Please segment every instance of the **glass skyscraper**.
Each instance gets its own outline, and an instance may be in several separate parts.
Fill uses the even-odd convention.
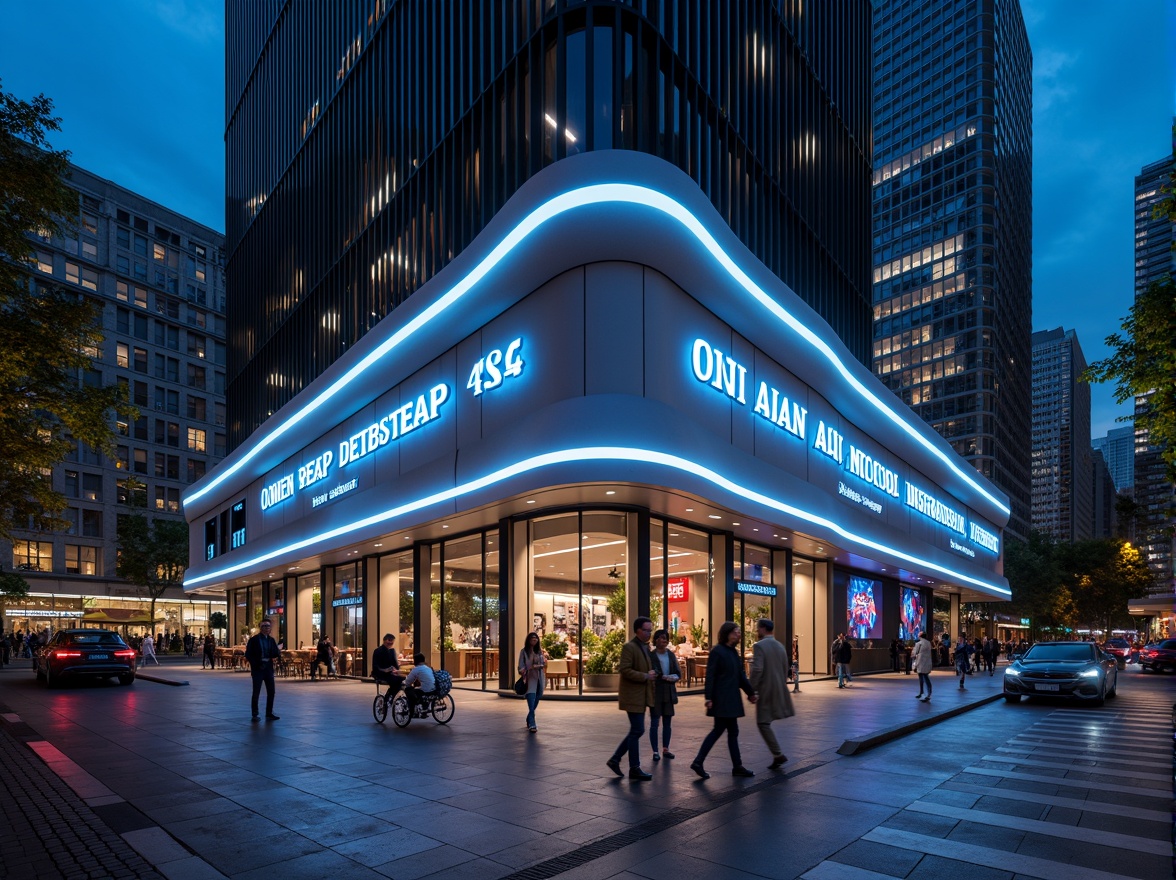
[[[1012,514],[1006,534],[1024,539],[1030,524],[1031,314],[1031,52],[1018,0],[882,0],[874,5],[874,93],[873,288],[875,373],[963,456],[1011,497]]]
[[[746,246],[831,325],[859,361],[869,364],[871,327],[869,281],[870,6],[863,0],[822,3],[630,0],[526,0],[448,4],[353,0],[325,3],[229,0],[226,13],[227,287],[229,294],[229,446],[235,446],[465,248],[519,187],[544,167],[579,152],[616,149],[649,152],[676,165],[694,180]]]

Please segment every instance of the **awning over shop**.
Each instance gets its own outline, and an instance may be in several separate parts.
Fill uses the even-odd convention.
[[[157,614],[153,622],[148,609],[132,609],[97,607],[88,609],[82,617],[82,623],[107,623],[119,625],[147,625],[165,620],[165,616]]]

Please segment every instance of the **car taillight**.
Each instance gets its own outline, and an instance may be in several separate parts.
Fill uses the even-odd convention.
[[[75,651],[55,650],[52,655],[56,658],[80,658],[83,652]]]
[[[136,652],[132,649],[124,650],[115,651],[114,654],[115,657],[126,658],[132,658],[136,656]]]

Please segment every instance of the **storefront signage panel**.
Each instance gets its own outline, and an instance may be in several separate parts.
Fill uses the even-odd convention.
[[[742,581],[737,580],[735,583],[735,592],[743,594],[758,595],[769,597],[775,597],[777,594],[777,588],[771,585],[761,583]]]
[[[690,598],[690,578],[686,575],[681,577],[672,577],[667,580],[666,594],[668,602],[688,602]]]
[[[724,339],[696,337],[689,344],[688,372],[698,383],[726,399],[735,410],[748,409],[758,419],[767,420],[784,434],[803,441],[791,454],[802,455],[802,447],[817,459],[809,461],[809,481],[819,482],[830,461],[835,466],[836,496],[872,514],[885,515],[888,504],[901,501],[904,506],[954,533],[948,540],[948,548],[975,557],[977,547],[988,553],[1000,553],[1000,540],[996,534],[968,519],[955,502],[904,479],[896,467],[887,463],[895,457],[861,440],[849,437],[841,425],[841,416],[832,408],[812,413],[797,400],[814,400],[807,388],[783,386],[757,377],[754,367],[762,364],[759,353],[747,363],[731,353],[730,334],[724,334]]]
[[[270,479],[262,488],[260,494],[261,510],[267,511],[305,489],[330,480],[333,474],[400,440],[442,416],[442,407],[451,397],[450,385],[438,383],[350,435],[336,445],[312,453],[310,460],[293,470]],[[311,502],[314,507],[358,487],[358,477],[341,483],[324,492],[316,493]]]

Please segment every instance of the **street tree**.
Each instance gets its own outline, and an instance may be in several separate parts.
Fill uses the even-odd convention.
[[[1030,618],[1034,634],[1042,627],[1054,628],[1071,626],[1073,622],[1073,600],[1063,583],[1062,571],[1058,564],[1055,541],[1045,533],[1032,531],[1025,542],[1010,540],[1006,547],[1004,572],[1012,591],[1012,608],[1019,616]]]
[[[118,547],[117,575],[145,591],[150,599],[150,620],[154,623],[156,603],[169,589],[182,587],[189,557],[188,530],[185,521],[168,518],[149,519],[144,511],[119,516],[117,543]]]
[[[138,415],[118,386],[98,387],[82,380],[102,342],[99,307],[81,294],[43,281],[37,274],[32,234],[45,238],[69,234],[78,215],[78,195],[66,183],[69,153],[51,151],[46,134],[59,129],[59,120],[52,115],[52,103],[42,95],[26,102],[4,92],[0,82],[0,325],[7,331],[0,352],[0,536],[11,538],[13,528],[63,528],[67,524],[60,516],[67,502],[51,485],[51,468],[66,458],[79,442],[113,456],[113,432],[108,418],[112,410],[130,418]]]
[[[1069,573],[1070,587],[1075,599],[1079,620],[1091,629],[1108,633],[1116,626],[1129,626],[1128,604],[1130,600],[1147,594],[1153,582],[1153,576],[1142,553],[1127,541],[1096,539],[1060,546],[1063,570]]]

